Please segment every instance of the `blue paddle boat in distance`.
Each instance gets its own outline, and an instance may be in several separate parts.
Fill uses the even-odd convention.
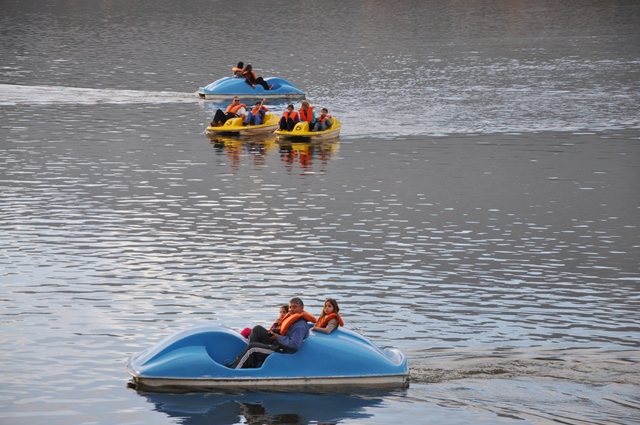
[[[224,77],[213,82],[205,87],[200,87],[198,91],[198,95],[201,99],[210,100],[225,100],[238,96],[244,99],[281,99],[298,100],[305,99],[305,93],[288,81],[284,79],[276,77],[269,77],[264,80],[271,86],[271,90],[265,90],[262,86],[258,84],[254,87],[246,83],[244,78],[232,77]]]
[[[386,388],[408,387],[409,381],[409,371],[405,355],[398,349],[392,348],[380,349],[365,337],[347,329],[340,328],[328,335],[312,332],[295,354],[272,353],[259,368],[235,369],[227,367],[243,350],[248,342],[244,337],[232,329],[218,325],[202,325],[173,334],[154,346],[131,357],[125,369],[133,376],[133,386],[144,391],[206,391],[226,389],[270,389],[334,387],[363,387]]]

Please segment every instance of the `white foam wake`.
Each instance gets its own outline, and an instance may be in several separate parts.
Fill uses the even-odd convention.
[[[121,104],[144,103],[186,103],[197,102],[199,99],[196,93],[189,93],[158,91],[147,91],[81,88],[57,86],[28,86],[22,85],[0,84],[0,105],[8,106],[13,105],[40,105],[63,104]]]

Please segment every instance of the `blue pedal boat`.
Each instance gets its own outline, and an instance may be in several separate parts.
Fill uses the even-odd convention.
[[[372,387],[376,388],[407,387],[409,383],[409,371],[405,355],[399,349],[391,348],[381,349],[361,335],[342,327],[328,335],[312,332],[295,354],[272,353],[259,368],[235,369],[227,367],[245,348],[247,340],[236,331],[219,325],[202,325],[173,334],[155,346],[132,356],[125,369],[133,376],[133,386],[142,391],[201,391],[227,389],[279,389],[307,387]]]
[[[284,79],[275,77],[271,77],[264,79],[268,84],[274,86],[269,90],[265,90],[262,86],[258,84],[254,87],[246,83],[244,78],[230,77],[224,77],[204,87],[200,87],[198,91],[198,95],[201,99],[212,100],[225,100],[238,96],[244,99],[283,99],[298,100],[305,99],[305,93],[288,81]]]

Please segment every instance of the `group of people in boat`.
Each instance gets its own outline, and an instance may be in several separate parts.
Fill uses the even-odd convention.
[[[300,110],[296,111],[293,104],[289,104],[279,120],[279,130],[284,131],[292,131],[298,122],[309,122],[309,131],[314,132],[324,131],[332,126],[332,118],[327,108],[322,108],[320,114],[316,114],[315,110],[315,106],[311,106],[307,100],[301,102]],[[264,105],[266,99],[256,102],[254,106],[248,110],[246,104],[240,102],[240,98],[236,95],[225,110],[217,109],[209,126],[216,127],[224,125],[229,119],[236,118],[242,118],[244,125],[260,125],[264,123],[265,114],[270,110]],[[244,62],[238,62],[236,66],[232,68],[232,75],[236,78],[245,78],[245,81],[253,87],[257,84],[261,84],[266,90],[270,90],[273,86],[269,86],[265,80],[261,77],[256,77],[256,75],[252,70],[251,64],[244,65]]]
[[[231,104],[223,112],[221,109],[217,109],[210,124],[213,127],[224,125],[229,119],[236,118],[242,118],[244,125],[260,125],[264,122],[264,118],[268,109],[264,104],[266,99],[256,102],[252,109],[247,112],[247,104],[241,103],[239,97],[235,96],[233,99]]]
[[[299,297],[293,297],[288,304],[280,307],[280,315],[268,330],[259,324],[251,329],[247,328],[240,333],[250,341],[241,354],[236,357],[235,361],[226,366],[236,369],[259,367],[270,354],[277,352],[288,354],[292,354],[296,352],[307,338],[311,331],[328,334],[344,324],[339,312],[338,302],[332,298],[328,298],[324,303],[322,311],[318,319],[304,310],[304,303]],[[314,323],[313,327],[309,328],[308,322]]]
[[[255,72],[252,69],[252,65],[250,64],[244,65],[243,61],[237,63],[236,67],[232,67],[232,76],[236,78],[245,78],[245,82],[255,88],[256,84],[260,85],[266,90],[271,90],[273,87],[273,85],[269,85],[263,78],[262,76],[256,76]]]
[[[279,129],[285,131],[292,131],[296,124],[302,121],[309,123],[309,131],[324,131],[331,127],[332,123],[332,118],[327,108],[322,108],[320,114],[317,116],[314,110],[316,106],[311,106],[307,100],[302,101],[300,109],[296,112],[293,104],[289,104],[283,114],[279,122]]]
[[[302,101],[300,109],[296,112],[293,104],[289,104],[279,120],[279,129],[283,131],[292,131],[296,124],[302,122],[309,122],[309,131],[317,132],[326,130],[332,126],[332,118],[327,108],[322,108],[320,114],[316,115],[314,110],[316,106],[311,106],[307,100]],[[212,127],[223,126],[228,119],[237,118],[243,118],[243,125],[260,125],[264,123],[265,114],[270,110],[264,105],[266,99],[256,102],[252,109],[247,111],[247,105],[240,102],[240,98],[236,96],[224,111],[217,109],[210,124]]]

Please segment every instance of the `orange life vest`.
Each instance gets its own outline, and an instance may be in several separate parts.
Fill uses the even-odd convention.
[[[258,106],[254,106],[256,107],[252,108],[252,114],[254,115],[258,114],[258,113],[261,109],[265,111],[266,113],[268,110],[268,108],[267,108],[262,105]]]
[[[302,121],[311,122],[313,121],[313,112],[314,106],[309,106],[307,110],[300,109],[299,112]]]
[[[325,328],[332,319],[337,319],[339,324],[339,326],[344,326],[344,323],[341,317],[338,313],[332,313],[330,314],[325,316],[318,319],[315,326],[319,328]]]
[[[244,75],[245,73],[245,80],[253,84],[256,80],[257,78],[256,74],[252,71],[247,71],[249,72],[243,72]]]
[[[227,113],[231,113],[236,114],[239,109],[243,107],[246,108],[246,105],[241,103],[235,104],[232,103],[227,107],[225,112]]]
[[[294,314],[288,313],[282,320],[279,329],[279,335],[285,335],[290,326],[299,320],[304,319],[305,321],[315,323],[317,319],[312,315],[305,311],[301,312],[303,313],[298,313]]]
[[[285,119],[289,119],[290,118],[294,121],[298,120],[298,112],[294,111],[288,111],[288,110],[283,113],[283,116]]]
[[[280,322],[281,324],[281,320],[279,317],[271,326],[269,329],[269,331],[274,332],[275,329],[277,331],[279,328]],[[276,331],[275,333],[277,333]]]
[[[321,114],[317,119],[318,121],[323,123],[327,121],[325,120],[332,118],[330,114],[329,116],[328,114],[323,117]]]

